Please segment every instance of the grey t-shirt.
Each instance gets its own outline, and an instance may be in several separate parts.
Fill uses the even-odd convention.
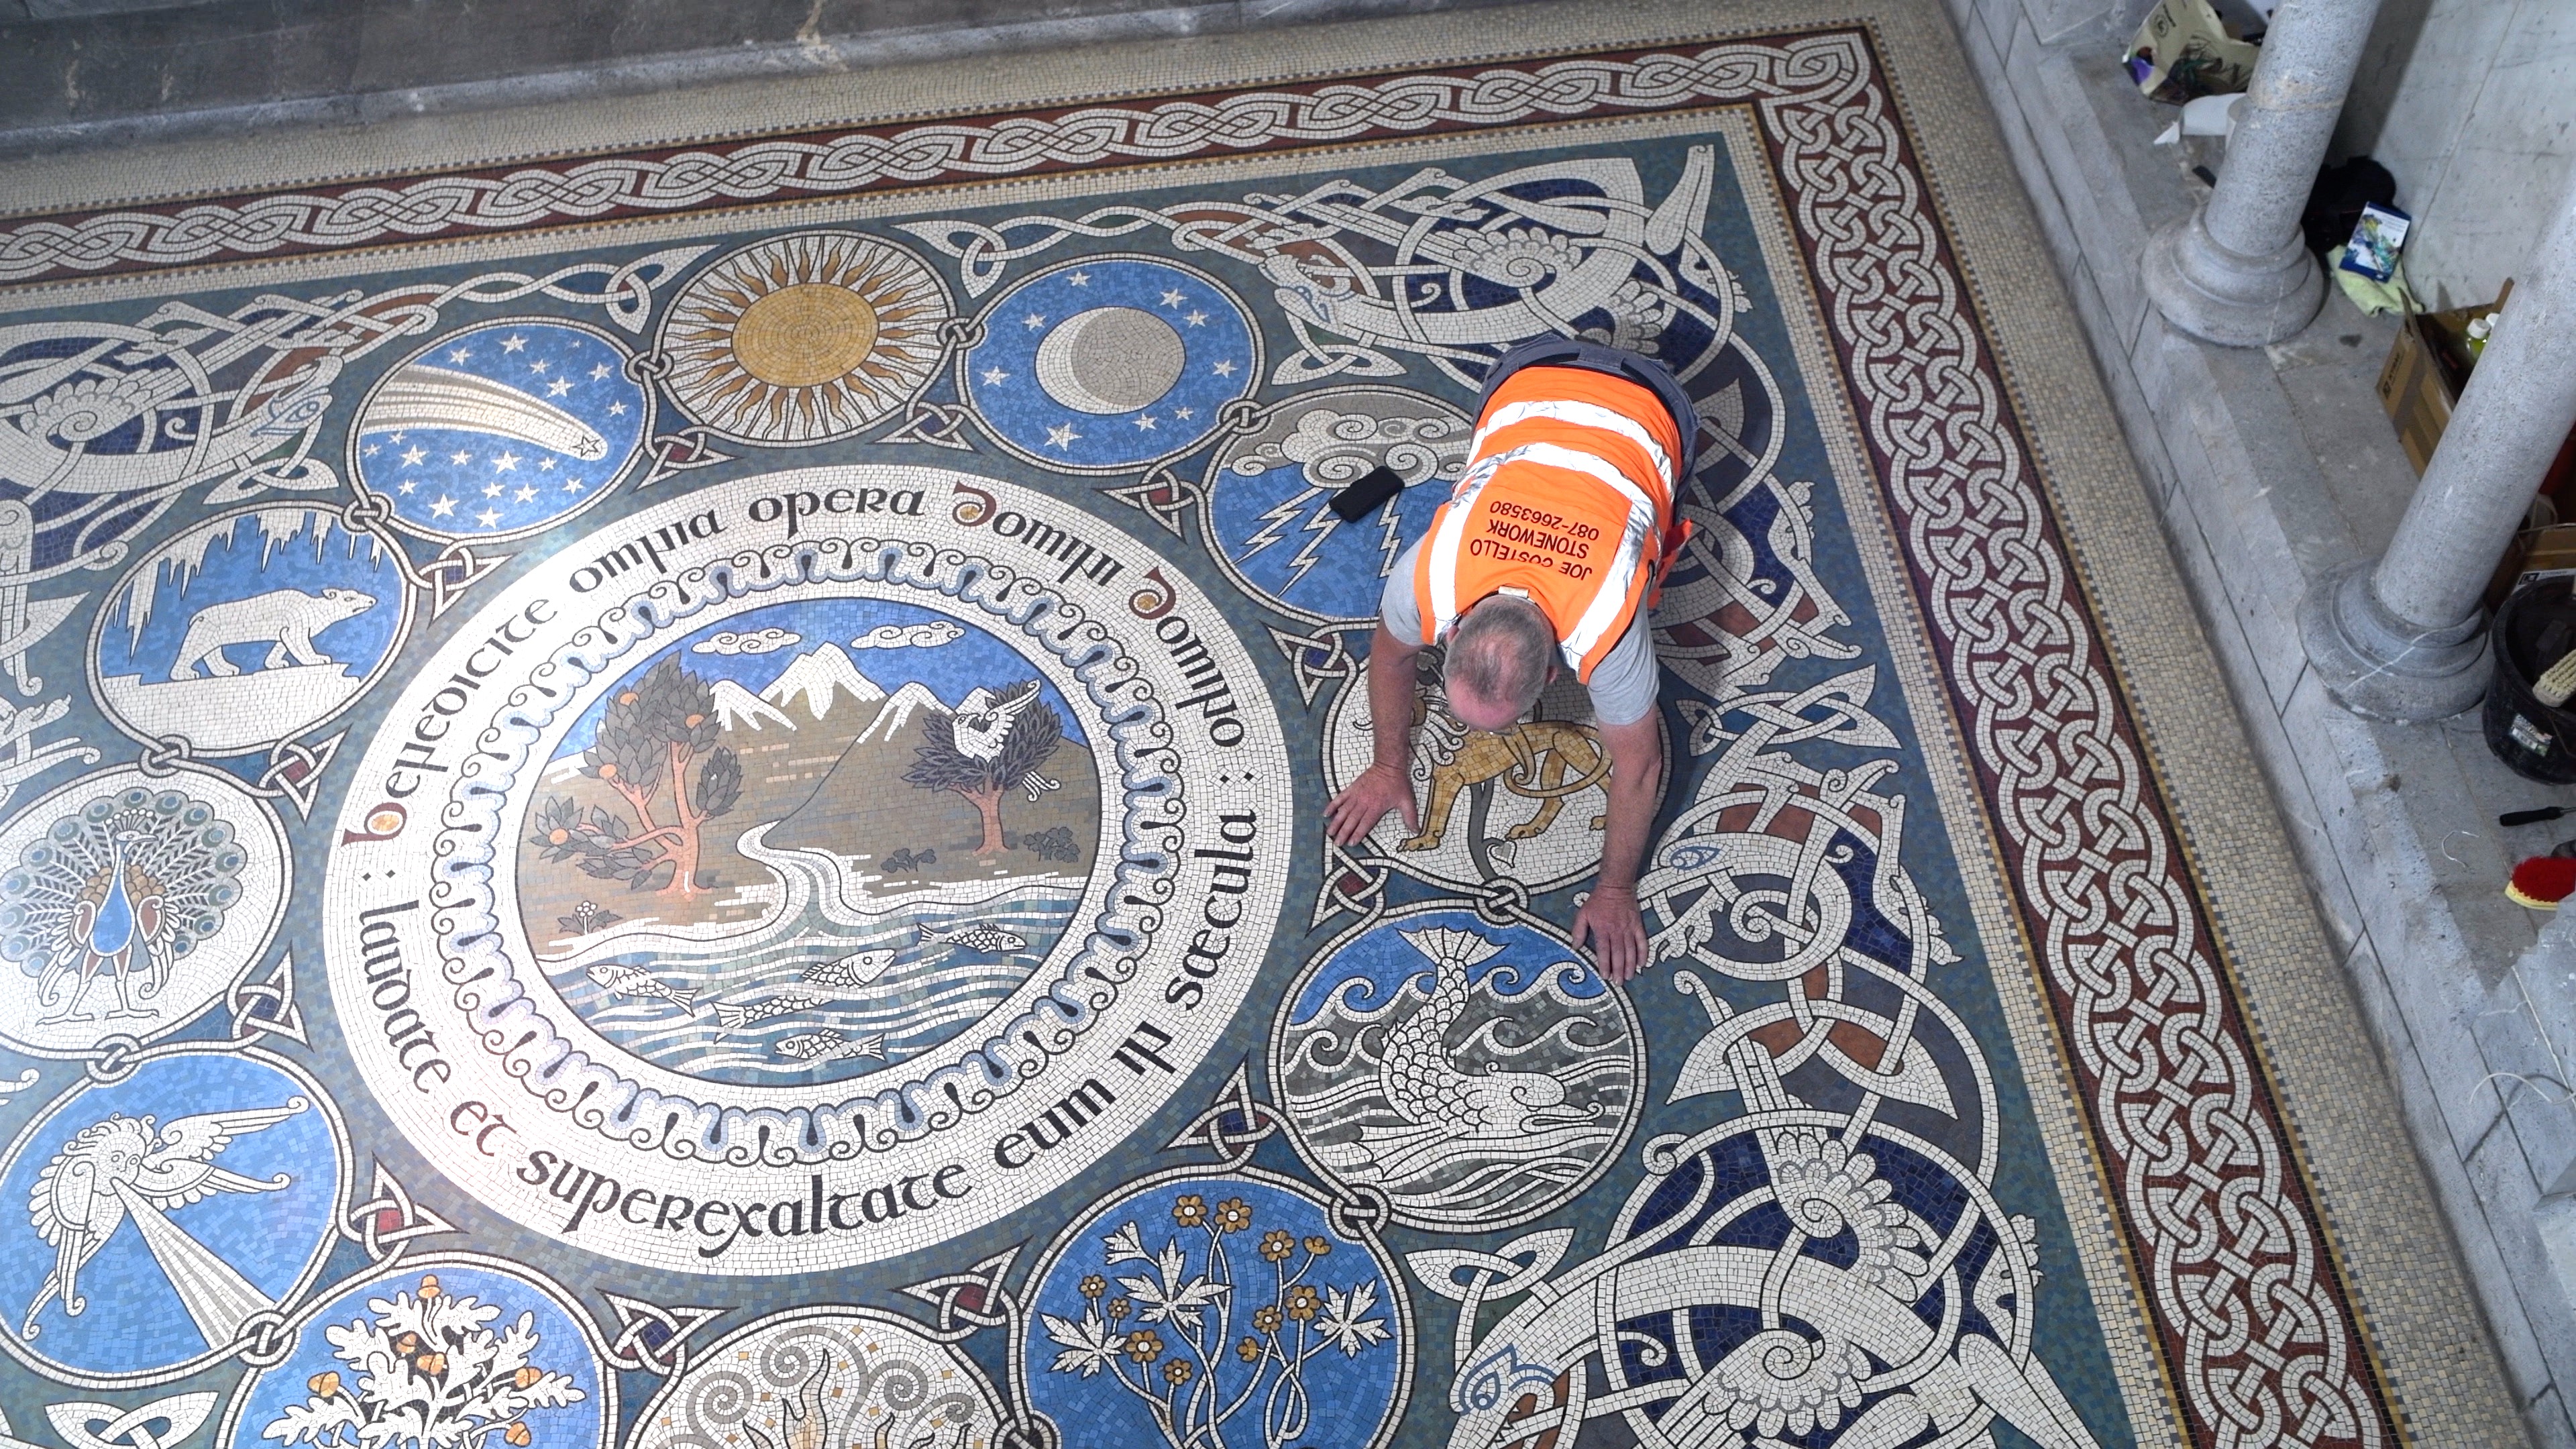
[[[1634,723],[1655,709],[1660,683],[1646,612],[1642,607],[1632,618],[1629,626],[1593,671],[1588,687],[1597,723],[1616,726]],[[1423,638],[1421,617],[1413,586],[1420,540],[1402,552],[1390,570],[1381,594],[1381,622],[1394,635],[1409,642]]]

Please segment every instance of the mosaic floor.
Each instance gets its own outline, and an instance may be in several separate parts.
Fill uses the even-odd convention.
[[[0,1062],[0,1437],[80,1448],[608,1449],[1334,1449],[2452,1443],[2371,1323],[2411,1289],[2358,1281],[2295,1139],[2009,384],[1873,30],[1847,25],[979,111],[19,216],[0,234]],[[1642,886],[1656,964],[1613,987],[1565,935],[1600,853],[1598,748],[1575,689],[1501,737],[1466,735],[1430,697],[1414,763],[1424,823],[1332,848],[1320,808],[1369,758],[1360,665],[1381,576],[1463,468],[1478,381],[1509,344],[1556,330],[1658,355],[1698,399],[1697,534],[1656,613],[1671,779]],[[1410,485],[1380,516],[1346,525],[1323,499],[1383,463]]]

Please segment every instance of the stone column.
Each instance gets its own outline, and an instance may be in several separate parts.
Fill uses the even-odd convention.
[[[2245,99],[2239,102],[2217,185],[2203,207],[2152,237],[2143,264],[2145,287],[2168,322],[2199,338],[2230,346],[2257,346],[2294,335],[2314,317],[2322,302],[2325,278],[2303,241],[2299,222],[2371,28],[2379,0],[2284,0],[2273,13]]]
[[[2570,364],[2567,338],[2576,334],[2576,175],[2572,175],[2477,364],[2384,558],[2348,566],[2320,580],[2301,606],[2300,625],[2307,654],[2333,698],[2357,714],[2404,722],[2441,719],[2477,704],[2488,681],[2482,593],[2525,514],[2541,478],[2576,423],[2576,365]]]

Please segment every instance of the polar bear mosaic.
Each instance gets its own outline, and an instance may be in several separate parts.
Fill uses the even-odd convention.
[[[355,700],[383,670],[409,626],[415,593],[382,537],[362,527],[353,533],[335,510],[271,505],[219,515],[180,533],[137,563],[98,615],[92,637],[94,681],[101,704],[125,731],[148,741],[184,740],[196,755],[225,756],[270,748],[325,723]]]
[[[376,597],[353,589],[328,586],[317,593],[285,588],[206,606],[191,617],[170,677],[175,682],[197,677],[200,669],[210,676],[229,677],[242,672],[223,652],[234,645],[269,643],[261,668],[276,669],[292,665],[325,666],[335,663],[315,647],[314,634],[375,607]]]

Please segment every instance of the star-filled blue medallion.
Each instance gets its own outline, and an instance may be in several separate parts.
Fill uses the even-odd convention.
[[[359,416],[353,449],[356,472],[367,487],[389,499],[398,525],[438,537],[509,537],[545,528],[578,511],[613,487],[640,449],[649,421],[649,396],[625,371],[626,352],[603,334],[565,322],[513,318],[454,333],[414,355],[380,382]]]
[[[1213,278],[1170,263],[1117,255],[1069,262],[1025,280],[999,298],[983,316],[984,339],[961,360],[961,384],[979,421],[1005,448],[1045,466],[1072,472],[1121,472],[1181,454],[1205,441],[1219,426],[1224,404],[1252,394],[1260,368],[1258,336],[1241,304]]]

